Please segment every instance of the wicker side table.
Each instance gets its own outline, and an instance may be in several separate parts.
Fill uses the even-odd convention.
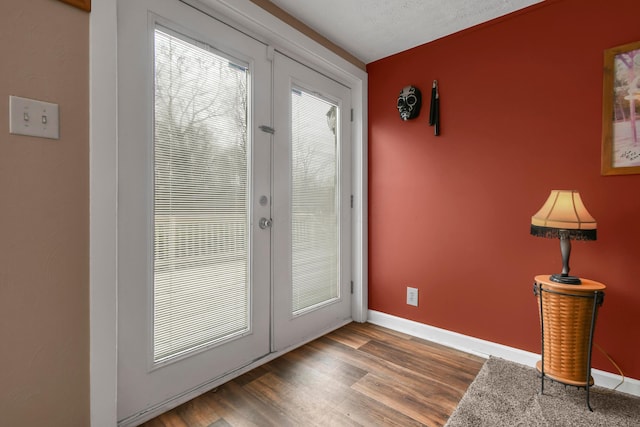
[[[593,337],[598,308],[603,304],[605,284],[582,278],[582,284],[577,285],[556,283],[550,280],[550,275],[537,275],[534,284],[534,293],[538,298],[540,315],[542,346],[542,360],[535,365],[541,376],[541,393],[544,392],[544,377],[568,385],[585,388],[588,409],[592,410],[589,399],[589,389],[593,384],[591,373],[591,357]]]

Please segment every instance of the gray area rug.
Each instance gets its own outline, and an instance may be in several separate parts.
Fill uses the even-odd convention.
[[[609,427],[640,426],[640,398],[631,395],[593,386],[590,390],[590,401],[594,412],[590,412],[586,405],[586,390],[571,387],[545,380],[544,394],[540,396],[540,380],[537,371],[533,368],[492,357],[485,364],[469,388],[445,426],[450,427],[547,426],[551,427],[564,426],[605,426]]]

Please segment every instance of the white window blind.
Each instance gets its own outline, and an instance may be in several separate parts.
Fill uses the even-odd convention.
[[[155,32],[154,214],[154,282],[153,359],[158,363],[245,333],[250,328],[249,309],[249,271],[247,135],[248,71],[245,65],[221,54],[210,47],[158,26]]]
[[[293,89],[291,94],[292,110],[291,132],[292,168],[292,270],[293,314],[297,314],[325,304],[339,297],[338,267],[339,263],[338,194],[338,140],[336,136],[337,116],[338,107],[332,103],[300,89]]]

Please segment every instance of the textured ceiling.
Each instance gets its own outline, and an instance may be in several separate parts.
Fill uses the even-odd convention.
[[[538,3],[543,0],[270,0],[273,3],[364,62],[368,63],[411,48]]]

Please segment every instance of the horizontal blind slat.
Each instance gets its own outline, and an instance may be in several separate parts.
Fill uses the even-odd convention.
[[[292,285],[293,313],[303,310],[339,297],[338,277],[339,249],[337,203],[338,192],[337,187],[337,141],[334,124],[330,120],[330,115],[337,110],[337,106],[300,89],[294,89],[291,94],[292,116],[291,130],[292,158]]]
[[[249,271],[247,206],[248,202],[248,176],[246,146],[247,108],[247,68],[231,66],[229,59],[197,46],[196,42],[185,37],[178,37],[157,27],[155,35],[154,207],[154,361],[159,362],[213,344],[249,329]]]

